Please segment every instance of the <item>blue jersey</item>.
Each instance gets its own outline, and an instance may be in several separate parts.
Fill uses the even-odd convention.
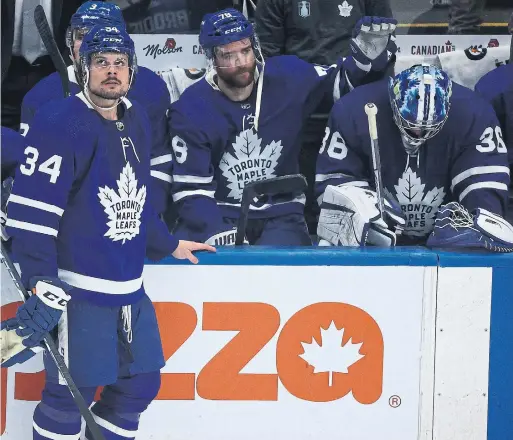
[[[27,145],[24,137],[18,132],[6,127],[1,126],[1,131],[1,165],[2,181],[9,177],[13,177],[16,168],[22,156]]]
[[[423,144],[415,156],[408,155],[402,142],[400,131],[394,122],[386,81],[380,81],[356,89],[337,102],[332,109],[317,164],[316,185],[316,196],[322,196],[327,185],[339,185],[351,182],[356,185],[375,187],[367,116],[364,110],[365,104],[373,101],[378,107],[377,120],[383,185],[388,196],[398,201],[407,219],[405,236],[421,243],[433,228],[437,210],[442,203],[457,201],[471,211],[477,208],[484,208],[503,216],[505,210],[509,177],[506,149],[499,124],[491,106],[469,89],[454,83],[448,119],[440,132]]]
[[[266,61],[258,123],[255,128],[255,119],[257,104],[257,84],[246,101],[234,102],[227,98],[216,86],[212,74],[190,86],[170,109],[170,131],[174,155],[173,188],[173,199],[177,207],[180,224],[189,232],[188,238],[203,241],[219,231],[228,229],[222,218],[238,219],[243,189],[248,182],[297,173],[302,127],[306,120],[326,94],[336,95],[346,90],[346,82],[341,63],[329,67],[311,65],[294,56],[272,57]],[[275,217],[290,214],[303,214],[305,196],[284,195],[273,197],[262,197],[252,202],[249,214],[250,219]]]
[[[475,87],[475,91],[484,97],[493,107],[501,125],[503,130],[504,138],[508,151],[508,155],[510,167],[513,167],[513,64],[511,63],[499,67],[489,72],[480,79]]]
[[[127,95],[128,100],[139,102],[146,110],[150,120],[152,131],[152,141],[151,160],[153,180],[152,184],[151,201],[155,209],[159,214],[165,211],[170,188],[172,169],[172,156],[170,152],[167,119],[167,113],[170,102],[170,96],[166,84],[156,73],[144,67],[139,67],[134,81]],[[39,82],[24,96],[21,112],[21,130],[25,132],[30,128],[31,122],[37,111],[49,102],[64,99],[60,77],[56,71]],[[73,66],[68,66],[68,76],[72,95],[78,94],[81,90],[76,78]]]
[[[142,275],[146,248],[150,257],[161,258],[174,251],[178,243],[157,216],[146,199],[150,176],[150,158],[151,130],[146,112],[138,103],[123,99],[124,115],[117,121],[106,120],[95,111],[81,92],[65,100],[51,103],[33,119],[26,139],[29,146],[16,172],[13,190],[8,203],[8,230],[13,240],[13,253],[20,266],[25,285],[34,276],[58,277],[72,286],[71,295],[96,303],[107,305],[122,305],[134,303],[143,296]]]

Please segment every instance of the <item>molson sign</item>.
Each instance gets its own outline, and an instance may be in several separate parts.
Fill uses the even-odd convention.
[[[425,272],[431,268],[413,267],[351,267],[195,266],[162,266],[146,266],[145,286],[154,303],[161,333],[166,365],[161,371],[162,385],[156,400],[143,416],[138,438],[163,440],[177,438],[202,439],[277,439],[287,435],[306,440],[316,434],[336,436],[342,426],[349,439],[395,438],[399,440],[417,438],[420,402],[420,375],[419,358],[422,322],[422,299],[425,287]],[[40,358],[2,372],[2,405],[1,432],[4,440],[30,438],[30,424],[22,423],[33,410],[40,396],[44,380]],[[9,304],[2,308],[2,319],[14,314],[17,305]]]

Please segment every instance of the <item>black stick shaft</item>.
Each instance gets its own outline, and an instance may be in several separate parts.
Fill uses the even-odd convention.
[[[64,379],[73,398],[92,435],[92,440],[106,440],[94,418],[88,406],[78,388],[72,378],[63,358],[60,354],[51,336],[47,334],[44,339],[47,350],[54,361],[60,373]],[[1,256],[2,262],[5,266],[21,297],[25,301],[29,298],[29,294],[23,286],[20,276],[16,268],[10,258],[3,243],[1,245]]]
[[[66,65],[59,50],[51,30],[44,10],[42,6],[39,5],[35,7],[34,16],[35,23],[41,38],[50,57],[60,77],[63,89],[64,95],[66,97],[70,96],[70,90],[68,74]]]

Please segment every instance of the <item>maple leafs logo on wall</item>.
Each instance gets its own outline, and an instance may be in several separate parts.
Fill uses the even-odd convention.
[[[435,187],[425,194],[425,185],[415,172],[408,167],[398,181],[398,184],[394,186],[397,199],[406,217],[405,235],[416,236],[422,237],[430,233],[433,229],[435,217],[439,207],[443,201],[445,196],[444,188]]]
[[[106,186],[103,188],[99,188],[98,196],[105,212],[108,216],[109,221],[107,222],[108,230],[104,235],[114,241],[121,241],[123,245],[126,240],[130,240],[139,234],[141,220],[140,219],[145,201],[146,195],[146,186],[137,189],[137,180],[130,164],[127,162],[120,175],[120,179],[117,180],[118,192]]]
[[[221,159],[219,167],[228,181],[228,188],[231,190],[228,196],[238,201],[242,200],[242,192],[246,183],[275,177],[274,173],[283,148],[280,141],[272,141],[262,150],[261,145],[262,139],[257,136],[253,129],[249,129],[241,132],[232,144],[234,150],[233,153],[226,151]]]
[[[344,373],[349,373],[348,368],[364,357],[359,352],[363,343],[353,344],[351,338],[343,347],[342,344],[345,328],[338,330],[335,324],[332,320],[328,329],[321,328],[321,345],[318,345],[313,337],[312,342],[308,343],[302,342],[301,344],[304,350],[304,354],[300,355],[301,358],[314,367],[314,373],[329,372],[328,386],[332,386],[333,376],[333,372]]]

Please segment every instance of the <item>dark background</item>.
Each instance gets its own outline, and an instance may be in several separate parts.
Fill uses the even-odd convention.
[[[212,12],[232,5],[232,0],[109,0],[122,8],[131,33],[197,33],[203,15],[207,12]],[[447,0],[391,0],[392,9],[400,24],[398,34],[443,34],[447,32],[448,8]],[[490,34],[507,34],[506,24],[513,11],[513,0],[487,0],[485,12],[483,18],[484,24],[481,28],[481,33]],[[411,29],[409,23],[415,23]],[[236,0],[238,4],[243,0]]]

